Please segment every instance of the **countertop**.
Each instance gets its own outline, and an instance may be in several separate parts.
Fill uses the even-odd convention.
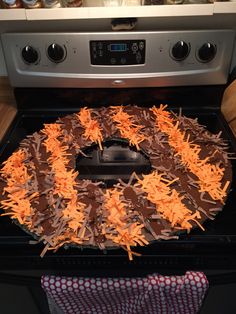
[[[221,105],[221,110],[225,118],[233,132],[236,137],[236,80],[234,80],[226,89],[224,93]]]
[[[7,77],[0,77],[0,140],[2,139],[4,135],[15,116],[17,111],[15,103],[14,95],[12,87],[10,85]]]

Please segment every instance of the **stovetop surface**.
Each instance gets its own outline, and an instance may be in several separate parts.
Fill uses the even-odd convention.
[[[0,162],[2,162],[10,156],[14,150],[18,148],[20,141],[24,139],[28,135],[40,130],[43,127],[44,123],[50,123],[55,121],[60,116],[64,116],[75,111],[70,111],[50,112],[44,113],[39,111],[35,112],[28,112],[20,111],[17,116],[11,130],[9,132],[1,147],[0,156]],[[203,232],[199,230],[192,231],[190,236],[187,236],[188,240],[193,235],[200,235],[203,239],[210,235],[236,235],[235,221],[236,215],[236,211],[234,207],[236,200],[236,195],[232,195],[235,193],[230,193],[226,203],[222,212],[218,214],[215,220],[211,222],[207,222],[205,226],[207,231]],[[191,108],[182,110],[184,115],[193,118],[198,118],[199,123],[206,126],[208,130],[214,133],[222,132],[222,137],[225,139],[229,146],[229,151],[233,152],[234,150],[235,144],[228,128],[226,127],[225,122],[220,112],[214,111],[207,109],[197,109]],[[9,235],[13,236],[23,234],[18,227],[16,228],[14,224],[5,223],[5,219],[8,222],[8,218],[4,219],[3,216],[0,220],[0,236]],[[235,167],[235,161],[231,159],[233,170]],[[231,191],[233,191],[234,182],[233,181]],[[186,238],[186,235],[181,237]]]
[[[236,164],[234,159],[232,159],[233,179],[230,192],[222,211],[216,217],[214,221],[208,221],[204,223],[205,232],[197,228],[188,233],[180,234],[179,240],[159,241],[142,248],[137,248],[136,251],[142,253],[141,261],[144,257],[167,256],[173,257],[181,255],[189,256],[195,254],[206,255],[235,254],[236,246],[236,230],[235,226],[236,216],[236,211],[235,207],[236,201]],[[34,132],[38,131],[42,128],[44,123],[54,122],[57,118],[74,112],[79,110],[79,107],[70,109],[70,108],[54,110],[32,110],[19,109],[16,117],[2,142],[0,150],[0,163],[6,160],[19,145],[20,141]],[[25,256],[29,255],[38,257],[43,247],[41,244],[34,245],[28,244],[32,237],[26,233],[18,226],[7,217],[0,217],[0,247],[3,248],[3,253],[9,256]],[[183,107],[182,112],[185,116],[198,119],[199,123],[206,126],[209,131],[215,133],[222,132],[222,136],[228,144],[230,153],[236,152],[236,142],[232,134],[219,109],[215,107],[191,107]],[[119,249],[109,250],[105,253],[99,250],[93,249],[80,249],[71,247],[67,250],[61,249],[55,253],[49,253],[44,257],[44,261],[51,257],[56,258],[76,257],[81,259],[90,257],[94,257],[112,260],[119,258],[127,259],[127,253]],[[170,106],[168,109],[178,112],[179,108]]]

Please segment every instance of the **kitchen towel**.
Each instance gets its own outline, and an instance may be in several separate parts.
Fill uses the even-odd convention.
[[[142,278],[84,278],[76,277],[42,276],[41,280],[41,284],[48,298],[50,310],[52,314],[62,313],[67,314],[134,314],[195,314],[200,310],[203,300],[208,288],[208,281],[204,273],[200,272],[188,271],[182,276],[164,276],[156,273]]]

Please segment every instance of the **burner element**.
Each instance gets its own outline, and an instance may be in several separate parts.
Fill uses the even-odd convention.
[[[76,170],[78,170],[80,179],[86,179],[94,181],[103,181],[109,189],[113,184],[118,183],[118,179],[120,179],[126,183],[127,183],[132,173],[134,172],[138,175],[139,174],[147,174],[151,172],[151,165],[149,160],[146,155],[142,151],[138,151],[134,148],[129,146],[128,142],[121,139],[117,139],[103,142],[103,148],[102,152],[99,148],[98,145],[94,145],[84,150],[83,152],[87,157],[79,155],[76,161]]]

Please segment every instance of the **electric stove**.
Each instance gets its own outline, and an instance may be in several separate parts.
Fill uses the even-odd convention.
[[[211,30],[200,31],[93,33],[71,33],[3,34],[2,39],[4,52],[10,80],[14,90],[18,109],[17,114],[1,143],[0,156],[1,163],[8,158],[26,136],[40,130],[44,123],[55,122],[57,118],[80,110],[81,106],[96,107],[115,105],[135,105],[149,107],[154,105],[167,104],[169,109],[177,113],[180,109],[185,116],[195,118],[211,132],[221,134],[227,144],[232,157],[233,180],[228,198],[222,210],[213,221],[204,222],[205,232],[197,228],[188,233],[181,233],[178,240],[158,241],[135,250],[142,255],[129,262],[126,252],[121,249],[110,249],[104,250],[72,247],[59,249],[56,253],[49,252],[42,258],[38,257],[44,247],[40,244],[28,244],[33,238],[7,217],[0,217],[0,246],[1,252],[0,267],[8,269],[53,269],[61,273],[68,273],[78,270],[91,275],[111,275],[118,274],[140,275],[162,269],[175,273],[190,269],[236,269],[236,230],[235,226],[236,216],[236,164],[234,159],[236,148],[236,141],[220,110],[223,93],[229,82],[230,66],[235,34],[230,30],[219,31]],[[98,175],[106,183],[112,178],[114,170],[98,158],[93,165],[80,166],[87,178],[96,179]],[[117,169],[125,168],[125,173],[120,172],[121,177],[133,172],[140,165],[134,164],[130,167],[123,167],[126,159],[115,162]]]

